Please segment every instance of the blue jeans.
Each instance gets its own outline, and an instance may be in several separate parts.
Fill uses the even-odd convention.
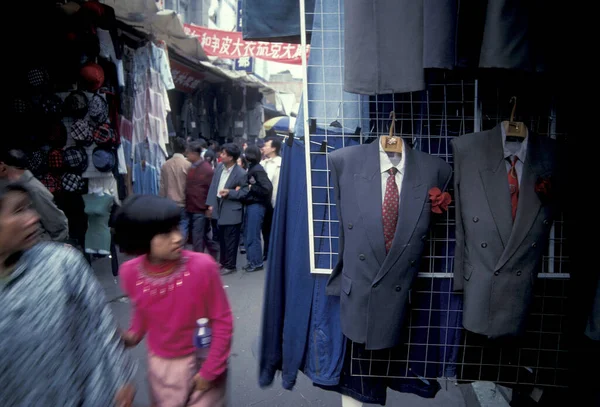
[[[188,213],[185,209],[186,208],[181,208],[180,230],[183,237],[184,244],[187,243],[188,239],[189,223],[190,221]]]
[[[244,240],[247,252],[246,256],[250,267],[263,267],[263,253],[261,243],[262,226],[263,224],[265,213],[265,206],[261,204],[251,204],[246,206]]]

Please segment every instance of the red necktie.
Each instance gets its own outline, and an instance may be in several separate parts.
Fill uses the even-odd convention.
[[[399,193],[395,178],[398,169],[394,167],[387,171],[390,174],[387,180],[385,194],[382,209],[383,226],[386,250],[386,253],[390,251],[395,233],[398,219],[399,197]]]
[[[516,170],[515,166],[518,158],[514,155],[511,165],[510,169],[508,173],[508,181],[511,199],[512,219],[514,223],[516,217],[518,202],[519,190],[518,179]]]

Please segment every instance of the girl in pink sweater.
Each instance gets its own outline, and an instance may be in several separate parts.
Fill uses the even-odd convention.
[[[136,346],[147,334],[149,383],[154,407],[188,406],[199,407],[217,407],[225,405],[225,389],[228,361],[232,339],[232,315],[229,303],[220,278],[217,265],[210,255],[182,250],[184,243],[179,227],[181,209],[171,200],[154,196],[133,196],[124,202],[115,219],[115,238],[122,251],[140,256],[123,264],[119,273],[123,290],[133,303],[133,314],[130,329],[122,335],[127,346]],[[208,318],[212,333],[212,340],[207,358],[203,361],[197,359],[193,339],[198,318]]]

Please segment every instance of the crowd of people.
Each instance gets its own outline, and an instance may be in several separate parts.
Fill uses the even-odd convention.
[[[199,139],[184,142],[181,138],[174,139],[172,144],[174,155],[162,166],[159,194],[174,201],[181,209],[180,227],[185,242],[189,242],[195,252],[209,252],[221,265],[220,275],[232,274],[238,270],[237,260],[239,252],[246,255],[247,263],[243,268],[247,273],[263,269],[269,249],[269,239],[281,164],[281,140],[273,136],[261,144],[250,143],[241,138],[220,146],[216,142]]]
[[[133,381],[136,363],[126,349],[137,345],[147,337],[148,381],[152,403],[157,406],[176,405],[200,407],[225,407],[227,374],[233,334],[233,315],[220,276],[236,272],[238,251],[247,255],[246,272],[263,269],[269,246],[269,237],[281,163],[281,141],[274,137],[259,145],[240,140],[220,146],[201,139],[187,142],[178,138],[173,140],[174,155],[162,166],[159,196],[135,195],[128,197],[118,209],[111,221],[115,240],[122,252],[136,256],[119,267],[120,285],[132,303],[132,320],[127,330],[118,326],[101,287],[89,263],[78,249],[65,242],[68,222],[63,212],[55,206],[52,195],[27,169],[27,158],[21,150],[3,149],[0,156],[0,330],[0,378],[6,390],[0,394],[0,405],[28,406],[37,405],[132,407],[136,391]],[[208,319],[212,334],[209,352],[202,358],[198,357],[192,339],[199,318]],[[193,250],[185,250],[189,241]]]

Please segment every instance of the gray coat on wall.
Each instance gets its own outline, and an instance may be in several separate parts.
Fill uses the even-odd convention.
[[[539,197],[534,188],[539,179],[557,179],[558,171],[555,140],[530,133],[520,186],[516,218],[513,225],[511,214],[511,203],[502,140],[501,127],[497,126],[492,130],[461,136],[451,141],[454,160],[454,194],[456,209],[456,244],[454,264],[454,290],[464,291],[463,324],[467,330],[491,337],[512,336],[523,334],[533,295],[533,287],[542,265],[543,254],[548,244],[549,233],[557,210],[557,200],[547,200]]]
[[[367,349],[383,349],[393,347],[399,343],[412,284],[417,275],[422,254],[429,229],[432,211],[428,191],[435,186],[444,191],[450,180],[452,172],[450,165],[441,159],[404,146],[405,168],[400,197],[398,224],[390,252],[386,255],[382,216],[382,190],[379,157],[379,145],[377,141],[370,144],[343,148],[333,152],[328,156],[339,223],[339,260],[330,277],[327,287],[327,294],[341,296],[341,322],[343,334],[355,342],[364,343]]]
[[[229,195],[222,200],[217,197],[217,191],[224,165],[220,164],[217,168],[208,192],[207,205],[213,207],[213,211],[212,218],[218,220],[218,225],[234,225],[242,223],[242,213],[243,206],[242,201],[248,193],[248,185],[246,173],[243,169],[235,164],[224,188],[230,190]],[[239,186],[241,188],[237,192],[235,189]]]
[[[588,320],[586,328],[585,333],[589,338],[593,340],[600,341],[600,276],[598,279],[595,296],[593,303],[592,310]]]

